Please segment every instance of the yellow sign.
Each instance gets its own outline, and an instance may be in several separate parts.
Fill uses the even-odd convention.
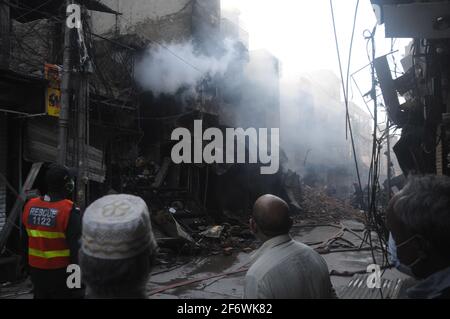
[[[59,117],[61,106],[61,67],[55,65],[49,64],[45,64],[45,77],[48,81],[46,96],[46,110],[48,115],[51,116]]]

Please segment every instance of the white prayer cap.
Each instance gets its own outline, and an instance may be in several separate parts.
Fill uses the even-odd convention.
[[[131,195],[119,194],[121,195],[110,195],[102,197],[91,204],[86,210],[83,217],[82,226],[82,241],[81,248],[84,254],[92,257],[104,259],[124,259],[133,257],[147,249],[156,250],[156,242],[152,230],[149,211],[145,202],[139,197]]]

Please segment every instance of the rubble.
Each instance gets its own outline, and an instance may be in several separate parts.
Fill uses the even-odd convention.
[[[155,225],[161,229],[165,235],[169,236],[173,239],[179,239],[190,242],[193,242],[193,239],[191,237],[175,219],[171,214],[170,210],[159,210],[152,218],[155,223]]]
[[[178,218],[176,222],[179,227],[183,227],[184,232],[188,232],[192,241],[180,240],[183,238],[177,237],[166,238],[164,231],[156,236],[157,241],[159,246],[164,248],[159,256],[162,262],[159,264],[165,264],[165,261],[171,260],[174,255],[187,255],[191,256],[196,255],[231,255],[235,253],[244,252],[248,253],[256,249],[258,245],[254,236],[249,229],[247,224],[242,221],[237,222],[235,219],[231,218],[230,222],[223,222],[220,224],[215,224],[209,216],[201,216],[203,217],[190,218],[186,217]]]
[[[251,212],[242,209],[236,210],[225,209],[219,215],[210,213],[199,206],[188,205],[189,198],[181,196],[175,201],[163,201],[168,206],[158,209],[153,217],[156,226],[161,232],[157,237],[158,244],[164,249],[160,259],[162,264],[176,256],[209,255],[223,255],[227,256],[242,252],[249,253],[258,248],[259,244],[249,229],[248,220]],[[286,194],[295,221],[305,222],[303,221],[327,224],[339,224],[344,220],[364,221],[364,213],[352,207],[350,203],[327,195],[326,189],[304,185],[296,172],[289,171],[284,180]],[[339,248],[354,248],[345,246]]]
[[[338,223],[343,220],[354,220],[362,222],[364,221],[364,212],[360,210],[353,208],[349,203],[333,197],[328,196],[325,191],[319,188],[313,188],[305,185],[302,191],[303,199],[301,203],[301,207],[302,213],[300,217],[303,220],[314,220],[315,222],[334,223]]]
[[[215,225],[217,226],[213,226],[202,232],[199,235],[210,238],[220,238],[222,232],[224,228],[225,227],[221,226]]]
[[[299,203],[302,197],[302,188],[301,184],[300,177],[297,173],[289,169],[285,174],[284,179],[284,188],[289,205],[293,213],[298,213],[301,211],[301,207]]]
[[[233,247],[228,247],[224,248],[223,253],[224,251],[224,255],[231,255],[233,251]]]
[[[170,217],[172,226],[175,221],[177,233],[182,230],[183,237],[190,238],[189,242],[176,240],[179,235],[173,234],[168,238],[156,238],[166,248],[170,248],[178,253],[209,255],[230,255],[240,252],[249,253],[258,248],[259,245],[249,228],[248,223],[249,212],[246,213],[242,211],[236,212],[224,211],[220,220],[216,220],[207,214],[196,217],[190,217],[190,215],[180,215],[168,212],[157,216],[159,226],[169,224],[163,220]],[[364,212],[354,208],[349,203],[327,195],[325,190],[321,188],[314,188],[305,185],[296,189],[301,189],[301,202],[299,199],[299,214],[293,214],[295,221],[329,224],[338,224],[342,221],[347,220],[364,221]],[[186,244],[197,247],[195,249],[185,249]],[[344,245],[341,241],[340,248],[354,248]]]
[[[249,230],[247,225],[231,225],[228,223],[224,223],[219,226],[217,225],[210,228],[206,231],[193,235],[193,238],[200,237],[197,243],[202,247],[203,251],[214,254],[221,253],[226,255],[230,255],[234,252],[243,251],[249,252],[257,247],[254,237]],[[214,233],[215,237],[211,237],[211,233]],[[210,236],[205,236],[206,232]]]

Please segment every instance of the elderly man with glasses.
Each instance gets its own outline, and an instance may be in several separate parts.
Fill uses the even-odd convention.
[[[392,198],[387,211],[387,225],[392,237],[391,243],[393,254],[398,260],[397,267],[401,271],[411,275],[420,281],[407,290],[407,297],[423,299],[448,299],[450,295],[450,178],[445,176],[431,176],[410,177],[406,186]]]

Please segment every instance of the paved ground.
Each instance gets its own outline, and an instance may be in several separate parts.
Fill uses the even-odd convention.
[[[243,293],[244,278],[245,272],[194,282],[185,284],[189,281],[202,279],[238,270],[248,263],[250,254],[244,253],[239,253],[231,256],[213,256],[206,258],[199,258],[181,267],[168,272],[153,275],[148,286],[149,293],[172,286],[176,284],[185,283],[184,285],[166,290],[152,295],[151,298],[178,298],[182,299],[203,298],[241,298]],[[354,251],[352,252],[339,252],[323,254],[330,270],[334,270],[339,272],[348,271],[348,272],[366,270],[368,265],[373,263],[371,251]],[[340,229],[327,226],[317,227],[294,227],[292,234],[295,239],[305,243],[312,244],[332,238]],[[351,276],[331,276],[332,282],[339,296],[352,277]],[[361,242],[362,231],[354,234],[346,232],[344,238],[358,246]],[[383,279],[408,278],[394,269],[384,271]],[[351,229],[362,230],[363,224],[347,220],[344,225]],[[377,252],[376,257],[378,263],[382,263],[382,256]]]
[[[180,261],[181,265],[169,268],[160,266],[153,269],[153,274],[147,286],[147,290],[151,298],[204,299],[221,299],[242,298],[245,271],[240,271],[249,261],[250,253],[241,252],[229,256],[217,255],[201,257]],[[373,263],[371,251],[353,251],[351,252],[331,252],[323,255],[328,264],[330,271],[347,272],[366,270],[368,265]],[[334,236],[341,229],[334,227],[326,226],[302,227],[293,227],[292,236],[298,240],[316,247],[318,242],[323,242]],[[31,294],[26,292],[30,290],[31,284],[27,281],[7,288],[1,288],[0,296],[6,296],[10,298],[32,298]],[[351,221],[342,223],[350,229],[356,230],[355,233],[345,232],[344,238],[358,246],[361,242],[363,224]],[[344,288],[351,280],[351,276],[332,276],[332,282],[339,296]],[[383,278],[392,279],[405,276],[395,270],[389,269],[383,274]],[[382,260],[381,254],[376,254],[377,262],[381,264]],[[234,273],[223,276],[227,273]]]

